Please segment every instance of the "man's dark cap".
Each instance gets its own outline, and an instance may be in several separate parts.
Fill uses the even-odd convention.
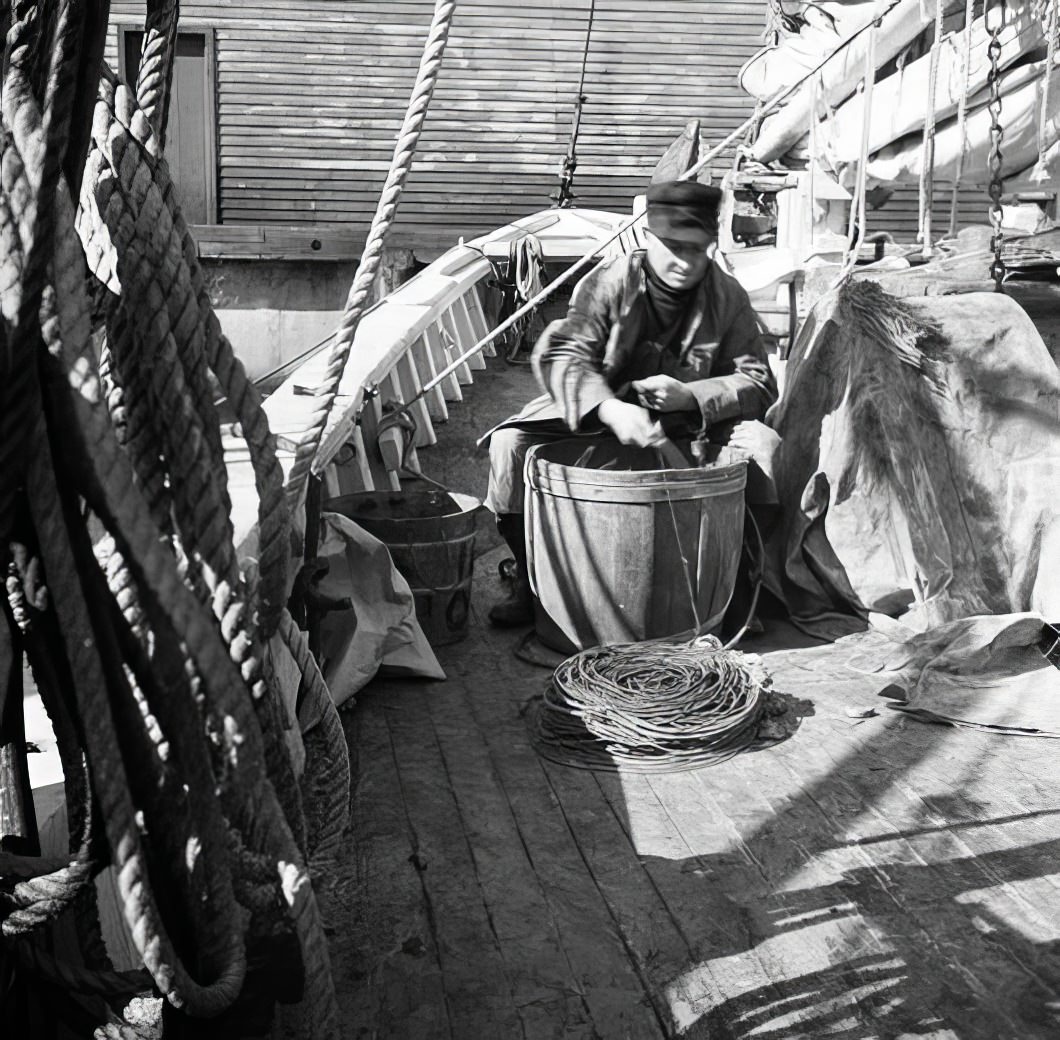
[[[704,232],[715,238],[718,233],[718,216],[723,194],[719,188],[702,184],[691,180],[677,180],[650,185],[646,195],[648,228],[659,237],[682,241],[701,241]]]

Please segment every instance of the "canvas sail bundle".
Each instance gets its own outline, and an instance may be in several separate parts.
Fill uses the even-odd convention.
[[[965,29],[963,5],[948,3],[944,24],[953,24],[928,51],[905,62],[902,58],[930,44],[936,9],[931,0],[894,0],[890,3],[843,5],[845,17],[823,26],[819,15],[808,16],[799,33],[788,32],[775,45],[756,55],[742,71],[741,85],[755,97],[771,96],[817,67],[775,114],[765,119],[750,154],[760,162],[808,158],[807,145],[812,140],[816,158],[846,186],[856,184],[863,149],[867,157],[866,174],[869,187],[924,183],[925,122],[933,145],[932,176],[935,183],[986,183],[991,134],[989,41],[999,24],[997,66],[1004,138],[1001,174],[1006,192],[1040,187],[1054,176],[1058,150],[1057,90],[1052,89],[1057,60],[1047,53],[1050,0],[992,5]],[[870,47],[876,77],[871,91],[862,90]]]
[[[1027,175],[1038,160],[1040,151],[1048,151],[1056,144],[1060,127],[1060,90],[1053,90],[1045,97],[1045,60],[1014,69],[1000,80],[1005,129],[1001,176],[1006,182]],[[954,117],[937,126],[934,139],[934,175],[936,182],[951,182],[956,179],[957,165],[962,154],[967,181],[985,183],[991,139],[991,116],[985,94],[975,108],[970,107],[964,126]],[[923,169],[922,133],[918,131],[907,135],[870,156],[866,169],[869,184],[916,184]],[[840,183],[853,184],[857,173],[856,160],[836,165]],[[1040,121],[1044,105],[1046,138],[1039,138]]]
[[[791,52],[798,74],[790,75],[790,83],[796,83],[823,62],[820,72],[808,79],[776,114],[765,121],[751,151],[754,158],[761,162],[770,162],[781,157],[807,134],[815,89],[819,104],[834,107],[852,95],[863,78],[866,54],[873,45],[877,68],[893,59],[919,35],[935,18],[935,0],[883,0],[872,6],[866,5],[862,21],[842,36],[817,37],[812,58],[794,58],[797,45],[791,39],[771,50],[770,61],[783,60]],[[745,90],[756,61],[766,61],[766,54],[751,60],[742,73],[741,83]],[[874,42],[866,28],[876,15],[879,20]],[[842,47],[844,39],[851,41]]]
[[[863,122],[868,118],[870,155],[910,134],[921,134],[924,122],[926,101],[930,93],[931,57],[926,54],[875,83],[871,111],[866,115],[863,93],[859,92],[847,99],[829,116],[822,120],[818,133],[829,160],[835,165],[856,161],[859,155]],[[965,40],[963,31],[946,34],[941,41],[936,76],[934,113],[937,126],[956,116],[961,96],[967,91],[969,107],[984,105],[988,99],[988,32],[981,16],[972,23],[968,70],[964,69]],[[1042,20],[1025,7],[1012,13],[1001,30],[998,68],[1006,70],[1045,44]],[[1003,97],[1042,73],[1043,65],[1020,66],[1002,77],[1000,86]]]

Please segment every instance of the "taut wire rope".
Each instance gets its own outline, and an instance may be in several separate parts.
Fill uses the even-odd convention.
[[[596,0],[590,0],[582,56],[581,66],[568,147],[563,162],[558,190],[555,196],[557,206],[563,208],[570,207],[574,200],[573,187],[574,176],[577,166],[577,146],[583,107],[587,99],[584,93],[584,86],[595,15]]]

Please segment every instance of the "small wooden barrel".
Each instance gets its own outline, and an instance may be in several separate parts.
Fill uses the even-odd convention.
[[[417,618],[429,642],[434,646],[456,642],[467,636],[474,552],[475,514],[482,503],[472,496],[438,491],[403,491],[399,492],[360,492],[332,499],[324,505],[324,509],[348,517],[387,545],[396,568],[407,580],[415,598]]]
[[[537,634],[544,643],[564,653],[600,645],[638,641],[689,632],[714,632],[719,628],[734,589],[743,537],[746,462],[719,448],[717,460],[705,468],[659,469],[659,456],[653,450],[628,448],[611,439],[573,439],[535,447],[528,455],[526,465],[527,540],[531,581],[537,601]]]

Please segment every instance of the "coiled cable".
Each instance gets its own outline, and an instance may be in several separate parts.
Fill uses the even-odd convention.
[[[724,761],[754,743],[770,680],[758,657],[725,649],[717,638],[705,634],[688,642],[660,641],[590,648],[567,659],[556,670],[540,701],[534,702],[531,724],[532,739],[540,754],[551,761],[581,768],[606,771],[667,772],[698,768]]]

